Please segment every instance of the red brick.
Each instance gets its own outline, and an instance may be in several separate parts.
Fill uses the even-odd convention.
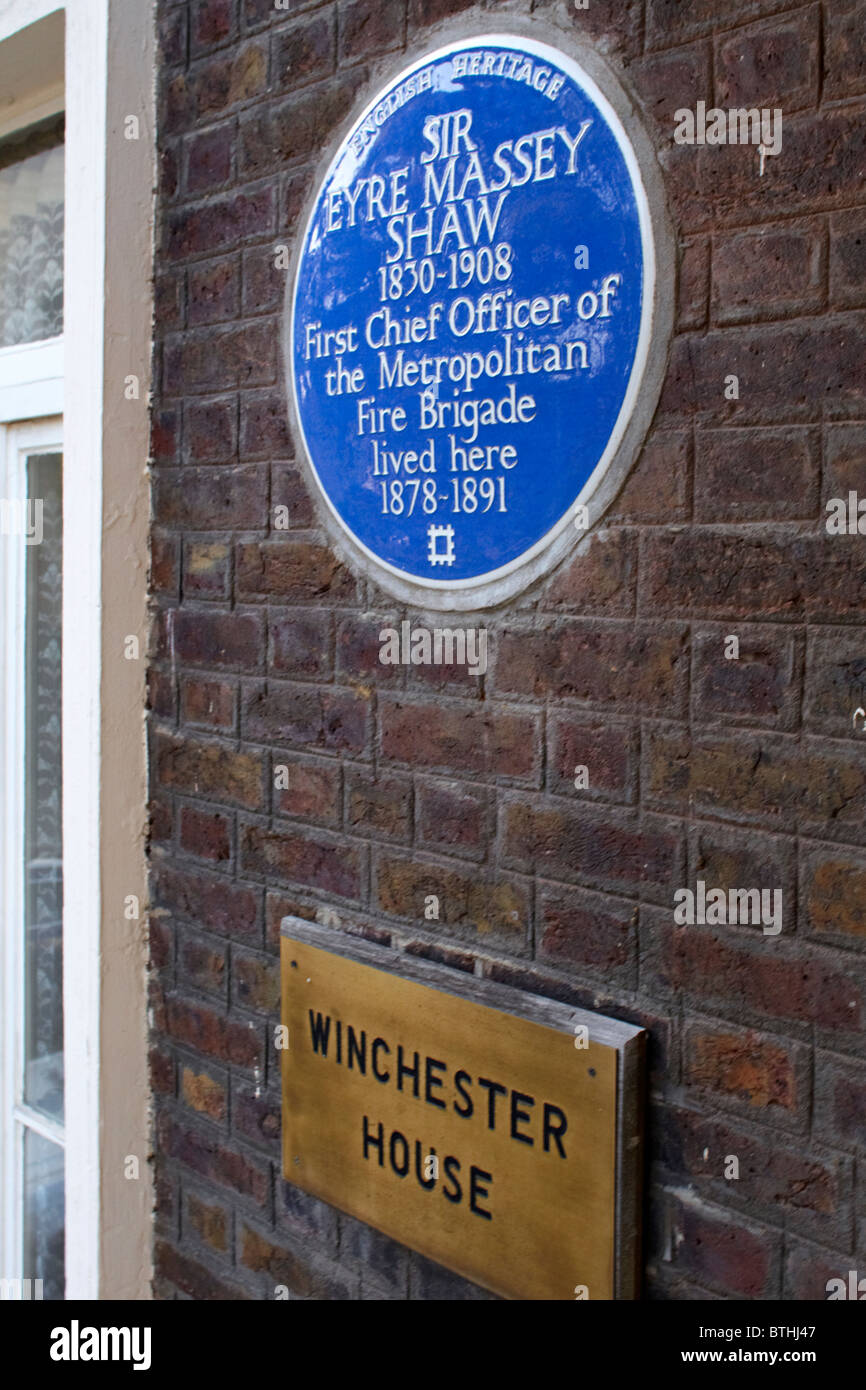
[[[830,1142],[848,1148],[855,1146],[866,1152],[866,1079],[862,1061],[846,1060],[831,1053],[819,1051],[816,1055],[815,1070],[815,1130]]]
[[[608,984],[613,983],[623,988],[635,988],[637,981],[637,907],[633,904],[577,889],[564,890],[556,886],[539,884],[537,910],[538,955],[549,963],[566,967],[572,966],[581,974],[598,975]]]
[[[304,902],[293,896],[289,896],[282,892],[274,892],[268,891],[266,895],[266,946],[277,954],[280,949],[280,926],[284,916],[295,916],[308,921],[315,921],[318,910],[316,906]]]
[[[234,136],[234,124],[225,124],[203,133],[189,136],[185,143],[186,170],[185,187],[189,195],[213,191],[231,180],[233,168]]]
[[[173,965],[174,955],[174,931],[170,923],[157,916],[153,916],[148,919],[148,940],[150,963],[156,969],[168,973]]]
[[[805,845],[801,853],[801,914],[811,932],[852,944],[866,945],[866,856],[838,847],[814,847]]]
[[[174,723],[177,716],[176,691],[176,683],[169,672],[156,670],[152,665],[147,673],[147,708],[159,718]]]
[[[503,827],[502,850],[507,862],[522,870],[616,892],[641,893],[668,902],[682,880],[683,846],[680,832],[650,818],[641,823],[629,817],[584,804],[573,809],[561,803],[555,806],[535,798],[507,803],[502,809]]]
[[[683,1078],[685,1085],[712,1104],[727,1103],[760,1119],[797,1127],[804,1122],[809,1112],[810,1053],[806,1047],[783,1038],[692,1018],[686,1025],[683,1041]]]
[[[576,9],[571,6],[564,9],[553,0],[538,0],[533,10],[543,17],[546,11],[551,9],[553,20],[570,28],[578,41],[589,41],[590,46],[599,46],[605,51],[613,50],[628,61],[643,50],[643,5],[641,0],[591,0],[587,8]],[[425,5],[429,4],[434,10],[438,8],[438,0],[418,0]]]
[[[688,479],[691,450],[691,431],[654,430],[650,435],[607,519],[642,524],[667,524],[688,518]]]
[[[431,930],[466,933],[483,938],[491,935],[508,940],[511,950],[523,952],[529,924],[529,900],[524,886],[509,880],[483,881],[476,870],[462,865],[446,867],[383,854],[378,858],[375,869],[376,897],[381,912],[412,921]],[[438,898],[438,919],[425,918],[426,899]]]
[[[721,815],[765,824],[771,829],[788,828],[858,841],[863,838],[863,816],[866,809],[866,755],[837,744],[808,740],[804,745],[779,735],[731,734],[730,739],[708,737],[690,742],[683,736],[656,729],[648,731],[644,744],[643,796],[663,809]]]
[[[653,118],[663,141],[671,140],[676,122],[675,114],[681,107],[694,110],[697,100],[705,100],[710,89],[710,49],[708,44],[700,43],[678,48],[671,52],[648,55],[629,66],[629,74],[640,96],[644,111]]]
[[[190,78],[190,93],[188,98],[200,120],[215,117],[237,104],[249,101],[261,94],[267,88],[268,60],[267,47],[263,44],[251,43],[235,51],[232,57],[217,57],[196,66]]]
[[[693,527],[686,531],[648,530],[642,541],[642,574],[639,609],[643,616],[705,617],[738,620],[746,613],[754,621],[770,619],[804,619],[826,623],[860,616],[860,595],[866,585],[866,559],[858,537],[809,535],[786,528],[740,531]]]
[[[154,324],[158,331],[162,333],[183,327],[185,311],[184,276],[180,273],[156,274],[154,285]]]
[[[704,327],[707,319],[710,274],[710,244],[705,238],[687,238],[680,244],[679,257],[677,328],[682,330]]]
[[[497,642],[492,687],[500,694],[577,699],[598,704],[615,703],[622,708],[638,708],[644,713],[684,713],[687,690],[687,631],[680,627],[648,627],[644,625],[602,625],[594,621],[577,619],[542,628],[505,626]]]
[[[149,1074],[152,1088],[157,1095],[173,1096],[175,1092],[175,1065],[173,1057],[167,1052],[158,1047],[152,1047],[149,1052]]]
[[[189,678],[183,680],[181,688],[182,717],[185,723],[199,724],[218,729],[232,729],[235,723],[235,687],[223,682]]]
[[[723,35],[716,40],[716,105],[728,108],[734,107],[783,108],[785,120],[790,112],[817,103],[820,72],[820,6],[813,5],[790,16],[779,15],[767,22],[737,30],[733,35]]]
[[[210,401],[192,401],[186,407],[184,417],[184,461],[195,464],[232,462],[236,459],[238,444],[237,407],[236,396]]]
[[[193,936],[185,927],[179,934],[180,938],[178,950],[178,976],[199,992],[212,995],[225,1002],[227,991],[227,949],[223,943],[215,943],[210,939]]]
[[[279,1158],[281,1131],[281,1099],[259,1094],[238,1083],[233,1086],[232,1123],[233,1131],[243,1139],[268,1149],[275,1157]]]
[[[292,458],[294,451],[288,428],[286,403],[282,392],[248,393],[241,398],[240,453],[243,458],[264,457]],[[290,504],[292,499],[274,494],[273,503]],[[301,524],[311,524],[312,517],[309,513]],[[296,508],[289,507],[294,517]]]
[[[287,271],[277,266],[275,247],[271,245],[243,251],[243,286],[240,306],[244,315],[280,310],[284,302]]]
[[[796,839],[787,837],[758,834],[752,828],[745,836],[739,826],[727,826],[709,822],[698,822],[691,831],[689,884],[701,879],[710,888],[720,888],[726,892],[733,888],[753,888],[763,891],[781,890],[783,905],[796,902]],[[788,912],[783,930],[790,933],[795,927]],[[762,924],[747,924],[754,931],[762,935]]]
[[[167,910],[172,917],[177,916],[190,920],[213,932],[256,942],[261,936],[259,914],[259,893],[257,889],[226,882],[225,877],[206,877],[200,873],[183,872],[160,862],[151,871],[155,905]]]
[[[280,983],[279,962],[272,958],[248,953],[234,947],[232,957],[232,1003],[260,1014],[280,1014]]]
[[[237,582],[239,594],[246,596],[265,595],[293,601],[321,601],[325,599],[334,602],[354,598],[355,580],[329,548],[303,540],[286,539],[239,545],[237,549]]]
[[[237,23],[237,0],[194,0],[191,19],[191,52],[195,54],[208,50],[224,42],[235,34]]]
[[[575,609],[582,614],[596,614],[610,616],[628,616],[634,611],[637,571],[637,547],[634,532],[622,529],[595,531],[589,536],[578,554],[563,567],[550,584],[544,598],[543,607]]]
[[[192,1192],[187,1192],[185,1198],[185,1208],[186,1212],[185,1229],[190,1229],[201,1243],[218,1253],[226,1253],[229,1248],[229,1235],[231,1227],[231,1214],[227,1207],[219,1203],[205,1201]]]
[[[157,1139],[158,1149],[164,1156],[176,1159],[207,1179],[251,1199],[262,1208],[270,1200],[270,1169],[266,1163],[249,1158],[224,1144],[212,1133],[204,1134],[190,1127],[178,1123],[168,1116],[162,1116],[159,1121]]]
[[[199,1263],[176,1250],[166,1242],[157,1242],[154,1254],[155,1265],[158,1276],[174,1285],[189,1298],[196,1301],[226,1301],[245,1300],[250,1296],[228,1280],[220,1279]]]
[[[165,465],[176,463],[180,428],[180,411],[173,409],[159,409],[154,411],[151,423],[151,457],[155,463]]]
[[[164,388],[168,394],[201,392],[212,393],[232,390],[238,386],[262,386],[272,383],[276,376],[279,351],[277,321],[268,319],[239,326],[223,326],[180,336],[166,345],[163,364]]]
[[[862,739],[863,718],[854,719],[855,712],[866,705],[866,655],[863,644],[862,628],[825,627],[810,630],[808,639],[803,716],[805,728],[836,738]]]
[[[863,43],[866,30],[866,5],[860,0],[834,0],[834,3],[825,7],[824,72],[824,98],[829,100],[850,97],[866,90],[866,48]]]
[[[416,784],[417,812],[417,834],[419,842],[473,858],[483,857],[486,843],[490,837],[491,802],[489,792],[483,788],[477,789],[461,783],[429,782],[418,780]]]
[[[659,408],[670,424],[679,415],[700,416],[708,423],[769,424],[812,420],[816,414],[814,396],[807,383],[822,379],[824,407],[832,418],[857,417],[866,410],[866,392],[854,345],[866,330],[866,321],[857,313],[773,327],[742,326],[711,332],[701,337],[689,335],[676,338]],[[724,382],[729,373],[739,377],[739,401],[728,401],[724,395]]]
[[[292,678],[321,681],[330,679],[333,669],[333,619],[328,611],[310,610],[285,614],[273,613],[269,624],[270,648],[269,667],[277,672]]]
[[[667,186],[673,212],[686,233],[742,224],[746,205],[753,223],[786,218],[794,209],[799,215],[851,206],[860,195],[866,136],[862,106],[848,105],[783,118],[783,148],[779,155],[766,157],[762,176],[756,145],[679,146],[663,153],[662,162],[667,171]]]
[[[363,756],[367,752],[369,733],[369,707],[363,694],[327,687],[321,689],[270,680],[267,687],[254,686],[249,689],[243,711],[244,735],[257,741],[301,746],[305,748]]]
[[[261,1031],[238,1020],[228,1020],[212,1009],[200,1004],[192,1004],[177,998],[166,1000],[166,1029],[170,1037],[202,1054],[231,1065],[250,1069],[262,1063]]]
[[[158,126],[165,137],[189,129],[193,119],[193,96],[186,73],[179,73],[163,86],[158,107]]]
[[[572,715],[552,715],[549,720],[548,786],[550,790],[579,801],[594,800],[629,803],[635,801],[637,789],[638,740],[636,731],[629,724],[603,722],[597,719]],[[575,787],[576,770],[579,766],[587,769],[588,787]]]
[[[677,0],[647,0],[647,32],[648,48],[665,47],[677,42],[681,42],[692,34],[724,30],[777,9],[779,0],[693,0],[686,12]]]
[[[430,704],[408,699],[395,700],[389,697],[380,701],[381,745],[383,758],[430,769],[437,768],[464,774],[468,770],[484,776],[499,776],[536,781],[539,756],[537,718],[528,714],[500,711],[466,702],[461,705]]]
[[[274,879],[309,887],[355,901],[360,899],[362,884],[362,859],[359,851],[336,838],[328,840],[306,836],[284,829],[270,831],[258,825],[242,825],[240,833],[241,861],[244,872],[263,875],[270,881]]]
[[[252,809],[262,805],[264,762],[261,754],[236,751],[218,743],[203,742],[186,737],[158,735],[154,744],[156,774],[161,785],[192,795],[210,795],[220,801]]]
[[[239,468],[182,469],[183,478],[176,476],[181,470],[157,473],[154,484],[154,519],[164,526],[201,531],[264,529],[268,523],[268,486],[267,467],[254,464]]]
[[[809,1301],[826,1301],[828,1296],[828,1284],[831,1279],[842,1277],[847,1282],[851,1259],[847,1256],[834,1256],[826,1250],[788,1239],[786,1243],[786,1258],[783,1296],[786,1300]]]
[[[747,429],[699,430],[696,437],[695,470],[695,517],[698,522],[776,521],[815,518],[818,509],[819,451],[817,431],[803,428],[771,429]]]
[[[866,426],[859,424],[836,424],[828,427],[825,432],[825,460],[821,514],[825,525],[828,517],[826,504],[830,497],[846,498],[850,490],[858,491],[861,497],[866,497]]]
[[[276,202],[273,186],[267,185],[248,192],[234,193],[174,213],[167,219],[165,251],[168,258],[177,260],[224,251],[251,237],[267,236],[275,230]]]
[[[225,1072],[218,1078],[205,1071],[198,1070],[189,1065],[183,1065],[181,1072],[181,1098],[188,1107],[207,1118],[219,1123],[224,1123],[228,1112],[228,1088]]]
[[[336,59],[336,12],[309,17],[275,33],[272,40],[272,85],[276,91],[295,90],[304,83],[327,76],[334,71]]]
[[[826,279],[826,241],[823,226],[812,222],[798,226],[789,224],[778,228],[767,227],[714,237],[712,263],[712,309],[714,321],[719,324],[753,322],[765,319],[779,319],[818,311],[824,303]]]
[[[232,819],[219,813],[209,813],[190,806],[183,806],[180,813],[180,842],[181,848],[198,857],[218,862],[230,859],[231,849]]]
[[[334,128],[344,120],[355,100],[362,78],[360,71],[345,75],[326,86],[318,86],[284,103],[257,110],[241,118],[240,137],[240,169],[245,178],[255,178],[282,169],[290,160],[304,158],[318,153]]]
[[[240,304],[240,264],[237,257],[229,257],[190,268],[188,275],[188,321],[191,326],[213,323],[237,317]]]
[[[866,213],[861,209],[835,214],[830,220],[830,294],[832,305],[842,307],[860,307],[866,304]],[[866,17],[866,5],[862,10]]]
[[[672,1257],[675,1269],[734,1298],[753,1299],[771,1299],[778,1296],[780,1280],[781,1234],[745,1221],[741,1218],[690,1199],[673,1205],[673,1223]]]
[[[176,538],[151,534],[151,565],[150,569],[151,591],[162,597],[177,597],[179,590],[180,563],[180,546]]]
[[[729,633],[722,629],[695,631],[693,640],[692,683],[693,699],[706,717],[715,717],[723,722],[760,724],[782,730],[794,730],[799,723],[800,677],[801,659],[799,642],[784,628],[731,623]],[[736,659],[725,656],[727,638],[736,634],[740,648]]]
[[[264,622],[262,613],[241,613],[236,611],[227,614],[183,607],[174,613],[174,649],[178,660],[187,665],[254,671],[261,669],[264,663]]]
[[[280,12],[276,10],[274,0],[243,0],[243,15],[245,27],[250,28],[267,23],[276,17],[280,17]],[[306,0],[290,0],[290,8],[298,8]]]
[[[739,935],[723,936],[707,928],[681,927],[659,921],[653,944],[653,959],[645,961],[650,975],[668,987],[700,1000],[730,1001],[753,1014],[768,1018],[815,1025],[831,1032],[856,1034],[863,1031],[863,988],[857,977],[857,969],[829,954],[812,949],[805,958],[792,952],[781,939],[745,944]]]
[[[157,21],[159,61],[167,67],[180,65],[186,62],[188,34],[188,12],[184,7],[160,14]]]
[[[748,1131],[741,1126],[681,1109],[665,1110],[658,1128],[662,1162],[673,1175],[694,1185],[700,1197],[723,1204],[748,1205],[752,1215],[760,1214],[767,1222],[803,1232],[846,1248],[851,1240],[853,1183],[852,1162],[844,1157],[810,1149],[805,1153],[781,1145],[776,1134]],[[728,1157],[736,1157],[739,1165],[737,1178],[725,1177]]]
[[[158,192],[165,200],[170,201],[176,197],[179,187],[179,150],[173,146],[165,146],[160,153],[158,161]]]
[[[186,542],[184,550],[184,598],[213,599],[224,599],[229,596],[231,551],[228,543]],[[189,612],[187,616],[191,620],[200,615],[198,610]],[[216,624],[211,624],[211,628],[226,625],[224,619]],[[204,663],[222,665],[221,661],[213,662],[209,660]],[[200,640],[207,642],[207,637],[203,632]]]
[[[353,1298],[356,1282],[345,1274],[334,1275],[317,1269],[309,1257],[292,1250],[285,1242],[277,1243],[271,1236],[261,1234],[245,1222],[241,1226],[238,1237],[239,1248],[238,1255],[239,1263],[254,1274],[260,1275],[262,1284],[270,1293],[264,1295],[273,1298],[273,1289],[278,1286],[289,1290],[290,1296],[329,1300]]]
[[[412,785],[410,781],[392,777],[374,776],[366,772],[353,770],[347,774],[346,799],[346,824],[350,832],[367,837],[406,841],[411,837],[412,814]]]
[[[345,617],[338,620],[337,633],[337,667],[340,678],[345,681],[362,681],[380,686],[404,685],[405,679],[405,668],[395,664],[384,664],[379,660],[383,642],[379,635],[385,628],[394,627],[399,631],[399,620],[391,615],[380,617],[371,617],[365,612],[363,615]]]
[[[273,769],[280,765],[288,768],[288,787],[273,788],[274,813],[333,826],[340,824],[340,811],[341,770],[338,764],[311,761],[294,757],[285,759],[284,755],[274,754]]]
[[[341,63],[365,57],[377,58],[381,53],[402,44],[405,30],[406,0],[377,0],[376,5],[370,5],[368,0],[350,0],[341,6],[339,16],[339,59]]]

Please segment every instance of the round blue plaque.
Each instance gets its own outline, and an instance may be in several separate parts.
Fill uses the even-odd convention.
[[[653,327],[655,252],[649,205],[634,149],[610,101],[581,65],[559,50],[528,38],[490,33],[448,44],[405,68],[367,104],[340,144],[316,193],[302,240],[289,300],[287,363],[297,425],[333,533],[383,586],[403,598],[442,608],[481,606],[510,595],[581,538],[636,407]]]

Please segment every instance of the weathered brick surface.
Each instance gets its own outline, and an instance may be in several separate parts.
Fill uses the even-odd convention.
[[[149,733],[156,1296],[183,1299],[375,1299],[483,1300],[483,1291],[295,1188],[281,1177],[277,958],[282,915],[324,920],[453,968],[456,991],[467,973],[635,1022],[649,1031],[645,1291],[651,1299],[824,1299],[826,1283],[866,1258],[866,739],[865,535],[827,533],[828,502],[866,497],[866,243],[863,0],[592,0],[585,10],[553,0],[292,0],[159,0],[159,178],[156,245]],[[409,616],[343,564],[323,533],[287,420],[280,345],[284,279],[273,250],[294,245],[317,163],[375,64],[467,10],[498,23],[510,12],[557,20],[607,58],[634,99],[656,150],[676,241],[675,328],[659,407],[635,466],[597,531],[520,603],[488,617],[490,670],[404,668],[379,662],[379,632]],[[782,110],[783,149],[761,169],[755,148],[676,146],[674,111],[698,103]],[[760,923],[676,925],[672,894],[701,880],[708,888],[782,890],[783,931],[766,936]]]

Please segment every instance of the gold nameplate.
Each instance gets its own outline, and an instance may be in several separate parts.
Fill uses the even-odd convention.
[[[607,1299],[635,1297],[640,1157],[639,1083],[645,1034],[636,1027],[490,983],[288,917],[282,924],[283,1118],[283,1167],[285,1179],[495,1293],[518,1299]]]

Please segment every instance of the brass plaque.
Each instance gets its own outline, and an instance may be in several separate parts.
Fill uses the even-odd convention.
[[[501,1296],[526,1299],[627,1298],[635,1296],[640,1145],[639,1087],[644,1035],[639,1028],[487,982],[288,917],[282,927],[282,1020],[289,1032],[283,1052],[283,1171],[290,1182]]]

